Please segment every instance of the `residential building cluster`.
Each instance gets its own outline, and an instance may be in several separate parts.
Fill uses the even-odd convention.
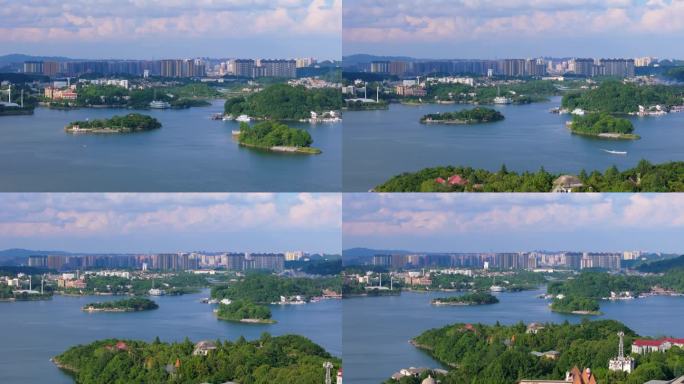
[[[478,76],[539,77],[550,75],[556,75],[571,74],[588,77],[600,76],[635,77],[635,67],[642,67],[657,65],[657,59],[649,57],[635,58],[565,58],[561,59],[549,58],[506,59],[494,60],[442,60],[426,61],[422,60],[412,61],[398,61],[380,60],[367,63],[356,64],[352,69],[372,73],[391,75],[400,77],[423,76],[433,74],[470,74]]]
[[[543,268],[559,268],[575,270],[597,268],[612,270],[619,270],[622,265],[622,261],[625,254],[620,253],[568,252],[519,252],[515,253],[456,253],[434,254],[382,254],[374,255],[371,260],[371,265],[393,269],[437,267],[443,268],[512,269],[524,269],[531,270]]]
[[[212,254],[190,253],[160,253],[158,254],[130,255],[37,255],[28,257],[28,266],[52,269],[58,271],[72,271],[99,268],[139,269],[146,270],[169,271],[179,271],[204,268],[219,268],[236,271],[259,270],[266,270],[279,272],[284,270],[285,255],[281,253],[228,253]]]

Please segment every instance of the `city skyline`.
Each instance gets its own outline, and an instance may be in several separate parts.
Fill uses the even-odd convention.
[[[651,251],[671,253],[682,252],[681,231],[684,226],[684,196],[602,194],[571,196],[526,194],[489,196],[483,195],[449,195],[383,194],[375,195],[351,194],[344,196],[343,227],[343,249],[358,247],[429,252],[511,252],[536,250],[594,252]]]
[[[189,3],[182,1],[168,1],[161,5],[157,2],[148,0],[120,2],[107,0],[89,1],[81,0],[58,4],[43,0],[22,3],[0,0],[0,15],[4,21],[0,29],[1,55],[17,53],[32,55],[84,57],[95,59],[161,59],[171,57],[224,57],[226,51],[238,53],[238,56],[265,57],[282,57],[315,56],[324,59],[339,59],[341,55],[341,0],[282,0],[274,1],[252,0],[242,1],[224,0]]]
[[[62,250],[77,253],[157,253],[199,250],[206,251],[279,252],[300,250],[306,252],[341,253],[340,230],[341,200],[339,194],[279,194],[261,193],[247,194],[201,193],[179,194],[173,193],[143,194],[110,193],[106,194],[6,194],[0,204],[0,249],[19,248],[35,250]]]
[[[377,55],[415,56],[442,59],[449,57],[495,59],[506,57],[568,56],[573,57],[631,57],[636,46],[644,56],[667,58],[684,56],[684,48],[676,42],[684,29],[684,1],[647,0],[521,1],[494,2],[485,0],[437,1],[406,0],[388,1],[351,0],[345,2],[343,12],[343,55],[371,52]]]

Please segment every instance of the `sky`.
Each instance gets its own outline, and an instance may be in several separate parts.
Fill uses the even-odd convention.
[[[684,194],[579,194],[575,195],[543,194],[345,194],[343,198],[343,248],[363,247],[379,249],[401,249],[419,252],[510,252],[541,250],[564,251],[642,251],[684,253]]]
[[[15,53],[46,56],[65,56],[75,58],[112,59],[152,59],[198,57],[251,57],[274,58],[315,57],[322,59],[341,59],[341,22],[342,0],[67,0],[0,0],[0,55]]]
[[[154,194],[149,193],[139,194],[116,193],[108,194],[4,194],[0,198],[0,249],[23,248],[34,250],[106,253],[131,253],[197,251],[281,252],[299,250],[307,252],[341,253],[341,198],[339,194],[259,194],[176,194],[172,193]]]
[[[345,0],[343,7],[343,55],[366,53],[380,55],[402,55],[421,58],[521,58],[547,56],[560,57],[632,57],[650,56],[664,58],[684,58],[684,46],[681,42],[684,31],[684,0],[372,0]]]

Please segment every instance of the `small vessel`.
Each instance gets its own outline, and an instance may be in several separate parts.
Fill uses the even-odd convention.
[[[223,113],[215,113],[211,115],[211,119],[214,120],[222,120],[224,117]]]
[[[154,100],[150,102],[149,107],[153,109],[167,109],[171,107],[170,103],[163,101],[158,100]]]
[[[504,290],[504,288],[502,286],[496,285],[496,278],[494,278],[493,283],[494,284],[490,287],[490,291],[493,292],[503,292]]]
[[[232,115],[224,115],[222,119],[224,121],[231,121],[235,120],[235,117]]]
[[[239,115],[235,120],[239,122],[251,122],[252,120],[252,118],[250,116],[246,115]]]
[[[509,104],[513,101],[510,98],[506,97],[500,96],[500,87],[497,86],[497,95],[493,100],[494,104]]]
[[[621,155],[627,155],[627,152],[625,151],[610,150],[606,149],[600,149],[603,151],[610,154]]]

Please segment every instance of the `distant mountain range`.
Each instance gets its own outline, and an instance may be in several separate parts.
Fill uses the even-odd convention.
[[[7,55],[0,56],[0,66],[22,63],[26,61],[55,61],[60,62],[74,60],[66,57],[56,56],[36,56],[21,54],[9,54]]]

